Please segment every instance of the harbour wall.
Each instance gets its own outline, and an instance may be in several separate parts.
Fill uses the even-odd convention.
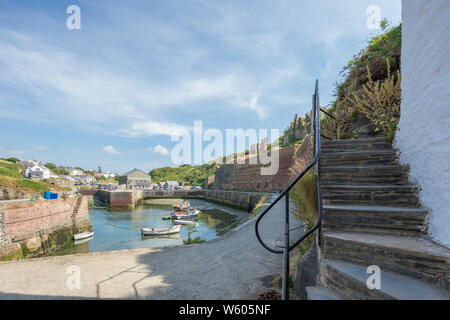
[[[0,260],[9,260],[15,258],[19,258],[31,255],[34,256],[42,254],[61,246],[72,240],[72,234],[91,230],[92,228],[88,212],[88,198],[84,196],[49,200],[27,201],[15,201],[11,202],[7,201],[0,203]]]
[[[163,191],[148,191],[136,190],[116,191],[94,190],[80,190],[80,193],[97,197],[101,202],[110,207],[132,207],[143,202],[146,199],[171,198],[196,198],[214,202],[230,206],[249,211],[251,211],[267,193],[246,192],[236,191],[212,190],[185,190]]]

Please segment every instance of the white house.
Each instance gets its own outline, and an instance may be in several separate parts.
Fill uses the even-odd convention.
[[[101,177],[102,176],[106,178],[113,178],[117,175],[115,173],[107,172],[103,172],[105,173],[101,173]]]
[[[68,173],[72,176],[80,176],[84,174],[84,173],[81,169],[69,167],[67,168],[66,169],[70,172]]]
[[[429,232],[432,237],[443,244],[450,246],[450,114],[450,62],[449,58],[450,46],[450,2],[446,0],[425,1],[421,0],[402,0],[402,50],[401,55],[402,89],[401,115],[395,139],[395,147],[400,150],[400,162],[410,165],[410,176],[421,188],[420,196],[422,204],[430,210]]]
[[[24,177],[29,178],[37,178],[46,179],[52,177],[52,175],[53,175],[49,169],[44,166],[34,165],[33,166],[27,167],[25,170]]]

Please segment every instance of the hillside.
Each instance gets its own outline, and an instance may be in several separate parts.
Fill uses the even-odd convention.
[[[335,95],[336,99],[329,110],[337,119],[338,125],[338,137],[342,139],[378,136],[384,136],[393,137],[400,114],[400,99],[401,95],[400,88],[401,79],[400,68],[401,40],[401,24],[394,27],[389,27],[387,21],[383,20],[381,24],[382,33],[372,38],[366,47],[353,57],[343,69],[341,73],[345,79],[341,82],[335,82]],[[323,131],[327,135],[331,135],[330,129],[335,125],[325,118]]]
[[[0,158],[0,199],[15,199],[26,198],[41,195],[45,191],[65,191],[67,188],[59,188],[41,181],[32,180],[23,178],[22,173],[24,168],[18,164],[8,161],[5,159]]]
[[[180,181],[184,182],[188,185],[196,185],[203,186],[206,178],[210,176],[215,174],[216,167],[215,163],[194,166],[187,164],[175,168],[171,167],[166,167],[155,169],[149,172],[151,176],[153,181],[157,183],[163,181],[169,180],[170,181]]]

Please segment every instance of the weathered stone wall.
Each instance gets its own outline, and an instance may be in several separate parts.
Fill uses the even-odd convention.
[[[177,190],[175,191],[144,191],[143,195],[144,199],[153,198],[162,198],[166,197],[177,198],[175,197],[184,198],[201,198],[208,200],[230,205],[250,211],[256,206],[263,196],[267,195],[267,193],[255,193],[234,191],[212,190]]]
[[[214,188],[221,190],[258,191],[267,192],[275,192],[286,187],[290,181],[291,169],[295,163],[295,159],[300,159],[305,164],[309,163],[312,152],[311,136],[307,136],[300,146],[294,145],[284,148],[279,149],[279,169],[276,175],[261,175],[261,164],[227,164],[217,168],[216,172]]]
[[[100,190],[95,194],[99,199],[100,201],[111,207],[131,207],[135,205],[135,191],[128,190],[124,191],[111,191]]]
[[[44,233],[50,233],[64,227],[81,226],[90,225],[88,210],[88,198],[83,196],[79,198],[77,197],[62,199],[31,201],[27,201],[3,204],[2,210],[8,235],[15,242],[31,239]]]

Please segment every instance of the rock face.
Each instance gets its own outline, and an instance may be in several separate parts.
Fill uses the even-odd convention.
[[[13,188],[5,186],[0,186],[0,200],[8,200],[25,199],[33,197],[39,194],[40,193],[28,193],[18,190],[16,190]]]

